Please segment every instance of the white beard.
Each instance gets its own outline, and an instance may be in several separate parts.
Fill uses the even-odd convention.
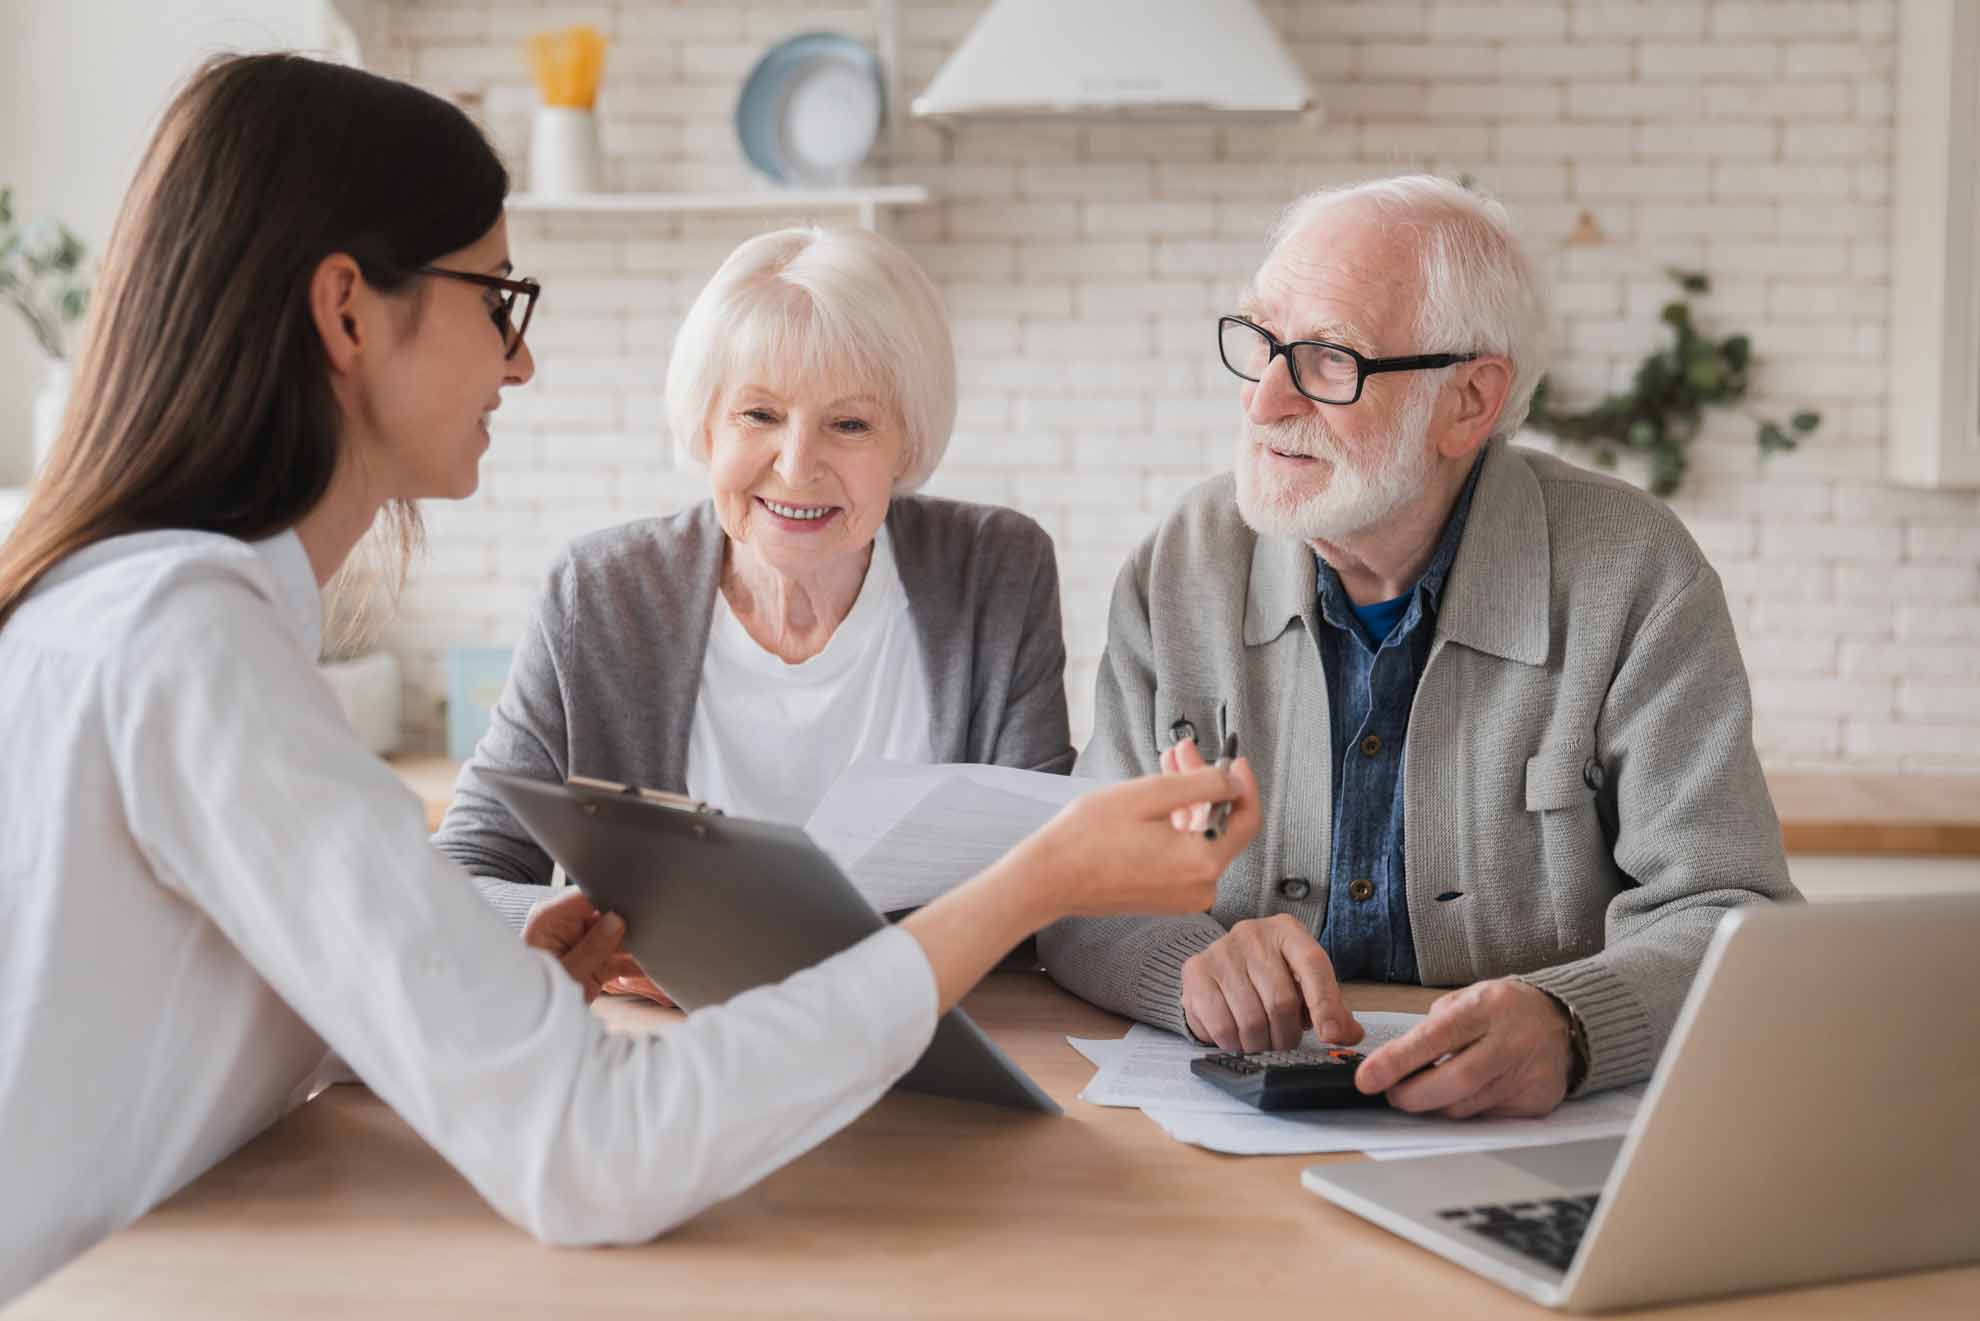
[[[1341,542],[1380,523],[1423,493],[1435,462],[1425,441],[1437,391],[1419,388],[1411,393],[1375,461],[1364,467],[1355,465],[1347,448],[1330,432],[1318,414],[1265,427],[1245,426],[1239,432],[1235,468],[1237,505],[1242,518],[1257,534],[1303,541]],[[1267,470],[1266,448],[1315,457],[1332,466],[1323,488],[1309,493],[1295,474]]]

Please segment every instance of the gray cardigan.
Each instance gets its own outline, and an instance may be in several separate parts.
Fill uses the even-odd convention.
[[[486,733],[456,781],[454,801],[433,840],[437,849],[475,875],[490,903],[517,927],[551,878],[552,862],[485,786],[481,774],[490,768],[548,780],[580,775],[684,793],[688,742],[726,542],[711,502],[666,517],[642,520],[578,538],[560,558],[516,651],[509,678]],[[920,496],[895,496],[886,519],[930,685],[931,744],[938,759],[1066,773],[1073,762],[1063,681],[1064,651],[1055,556],[1050,537],[1034,521],[1012,510]]]
[[[1651,1072],[1721,913],[1741,903],[1793,897],[1775,813],[1751,738],[1750,693],[1719,579],[1674,514],[1627,484],[1495,441],[1485,460],[1409,721],[1404,750],[1406,898],[1423,984],[1449,986],[1512,973],[1557,995],[1583,1020],[1591,1052],[1584,1090],[1633,1082]],[[1117,581],[1096,695],[1096,728],[1079,771],[1105,780],[1154,771],[1172,722],[1187,718],[1206,744],[1227,726],[1255,765],[1268,815],[1258,837],[1221,878],[1215,907],[1200,917],[1072,919],[1041,932],[1038,950],[1056,980],[1096,1004],[1181,1032],[1180,966],[1240,920],[1288,912],[1317,933],[1328,909],[1331,817],[1330,715],[1318,647],[1316,561],[1301,542],[1259,538],[1240,520],[1228,474],[1196,488],[1134,554]]]

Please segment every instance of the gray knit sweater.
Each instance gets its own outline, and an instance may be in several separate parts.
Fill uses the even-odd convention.
[[[1584,1090],[1636,1082],[1652,1070],[1720,915],[1735,904],[1793,897],[1775,814],[1752,741],[1749,688],[1718,578],[1679,521],[1659,502],[1624,483],[1494,441],[1440,605],[1434,643],[1412,708],[1404,751],[1406,899],[1423,984],[1452,985],[1513,973],[1559,997],[1584,1021],[1591,1052]],[[1228,727],[1257,770],[1267,817],[1258,837],[1223,876],[1214,908],[1200,917],[1069,919],[1040,934],[1039,951],[1056,980],[1099,1005],[1181,1032],[1180,967],[1239,920],[1289,912],[1317,933],[1328,909],[1331,817],[1330,717],[1318,646],[1316,564],[1303,543],[1258,537],[1240,520],[1229,475],[1198,486],[1134,554],[1117,581],[1096,695],[1096,728],[1078,773],[1111,779],[1154,771],[1172,723],[1185,718],[1206,741]]]
[[[486,898],[518,928],[551,877],[552,862],[485,786],[481,774],[490,768],[551,781],[579,775],[683,793],[689,736],[726,542],[712,505],[706,502],[669,517],[637,521],[580,538],[561,556],[516,651],[508,682],[486,733],[456,782],[454,800],[434,839],[435,847],[476,876]],[[1065,774],[1073,762],[1063,681],[1064,653],[1055,556],[1050,538],[1035,522],[1011,510],[920,496],[895,496],[886,520],[930,686],[931,744],[939,761],[997,764]]]

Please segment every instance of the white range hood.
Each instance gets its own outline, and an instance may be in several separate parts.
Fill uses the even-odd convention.
[[[912,107],[919,117],[1085,115],[1179,118],[1215,113],[1290,114],[1306,110],[1312,97],[1304,76],[1252,0],[992,0],[988,8]]]

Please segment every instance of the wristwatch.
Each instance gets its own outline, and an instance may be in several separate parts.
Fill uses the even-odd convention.
[[[1569,1039],[1571,1050],[1571,1060],[1565,1095],[1572,1097],[1586,1079],[1590,1063],[1589,1048],[1585,1026],[1579,1014],[1572,1005],[1556,995],[1555,1000],[1566,1012],[1569,1022]]]

